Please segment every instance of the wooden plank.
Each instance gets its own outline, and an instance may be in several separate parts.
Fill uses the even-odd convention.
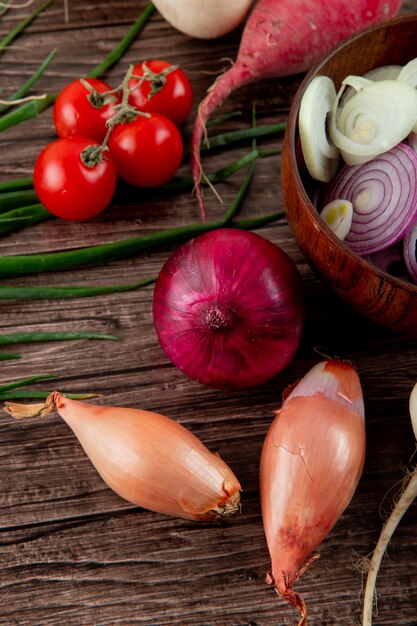
[[[92,330],[119,335],[120,342],[83,341],[20,345],[21,361],[1,363],[1,384],[40,373],[54,374],[58,380],[32,385],[37,389],[58,389],[66,391],[97,391],[103,394],[94,403],[156,410],[182,422],[231,465],[242,483],[242,513],[220,524],[198,524],[145,511],[124,501],[107,489],[67,426],[55,414],[22,424],[0,413],[0,626],[104,626],[139,624],[150,626],[264,626],[295,624],[297,614],[263,582],[269,563],[259,506],[258,469],[262,442],[285,387],[304,374],[317,360],[316,348],[353,360],[360,373],[366,401],[368,449],[364,474],[352,503],[320,548],[322,556],[297,584],[307,602],[312,624],[343,626],[359,622],[362,578],[351,568],[358,554],[367,555],[375,544],[382,522],[378,507],[384,499],[388,509],[392,486],[402,479],[402,467],[411,465],[415,444],[408,416],[408,395],[417,378],[416,341],[396,336],[368,323],[345,306],[319,282],[300,254],[285,220],[263,230],[262,234],[282,247],[296,263],[304,282],[308,314],[304,337],[295,359],[285,371],[260,387],[236,393],[211,390],[189,380],[167,360],[158,343],[152,321],[152,286],[133,292],[83,299],[29,302],[13,300],[0,302],[0,332],[31,330]],[[55,2],[0,59],[0,84],[8,94],[18,87],[55,45],[59,53],[39,84],[39,90],[56,91],[100,61],[125,32],[147,2],[128,0],[90,2],[70,0],[70,22],[65,24],[62,3]],[[87,223],[69,223],[54,219],[0,239],[0,255],[69,249],[198,221],[201,214],[191,193],[170,197],[125,189],[106,212]],[[183,130],[190,130],[197,105],[218,72],[236,55],[239,32],[212,42],[197,41],[177,33],[157,13],[120,63],[108,72],[107,79],[118,85],[128,65],[142,58],[168,58],[188,71],[195,93],[193,112]],[[417,600],[415,506],[403,520],[379,575],[378,625],[415,626]],[[168,248],[88,269],[3,280],[8,285],[112,284],[133,282],[156,274],[172,250]],[[249,126],[254,103],[261,123],[283,120],[302,76],[295,76],[242,89],[231,97],[221,111],[242,110],[242,116],[219,126],[219,130]],[[39,150],[55,137],[50,109],[36,119],[6,131],[0,138],[0,180],[29,175]],[[264,214],[283,208],[279,177],[280,157],[260,161],[242,215]],[[218,218],[235,195],[244,172],[219,187],[224,206],[206,191],[209,217]],[[218,169],[246,152],[250,145],[230,147],[203,158],[207,170]],[[0,22],[0,36],[15,24],[27,10],[9,11]],[[415,0],[405,2],[404,13],[417,9]],[[264,146],[279,145],[279,139],[262,142]]]

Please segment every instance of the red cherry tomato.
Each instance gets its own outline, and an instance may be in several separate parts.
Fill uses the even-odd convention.
[[[177,171],[181,163],[183,154],[183,144],[181,136],[176,126],[167,118],[158,114],[151,114],[150,117],[140,116],[134,121],[116,126],[110,137],[109,148],[117,169],[119,176],[127,182],[138,187],[154,187],[159,186],[169,181]]]
[[[106,82],[96,79],[86,78],[85,81],[93,87],[94,91],[90,91],[80,80],[76,80],[67,85],[59,94],[54,105],[53,116],[56,133],[61,137],[76,135],[93,139],[98,142],[102,142],[107,132],[106,121],[112,117],[116,111],[115,107],[120,101],[120,96],[116,94],[101,98],[98,96],[112,89]]]
[[[161,60],[149,60],[137,65],[133,68],[132,75],[142,77],[148,67],[151,72],[150,78],[142,81],[132,78],[128,83],[129,90],[138,85],[130,95],[129,103],[141,111],[159,113],[171,119],[176,125],[180,125],[187,117],[192,107],[192,87],[187,77],[182,70],[178,68],[171,71],[166,71],[173,67],[171,63]],[[152,72],[155,77],[152,79]]]
[[[91,139],[74,136],[57,140],[47,145],[39,155],[35,163],[34,172],[34,186],[41,203],[54,215],[67,220],[83,220],[93,217],[103,210],[111,200],[115,190],[117,179],[117,172],[111,156],[105,152],[103,160],[98,164],[90,168],[83,164],[81,157],[83,150],[92,145]]]

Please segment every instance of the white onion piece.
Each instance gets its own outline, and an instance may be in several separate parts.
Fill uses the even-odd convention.
[[[415,438],[417,439],[417,382],[413,388],[410,396],[409,403],[409,408],[411,420]]]
[[[417,155],[407,144],[399,144],[391,150],[364,164],[352,166],[344,166],[332,183],[325,199],[326,204],[338,198],[345,198],[353,204],[352,226],[344,241],[354,251],[362,255],[371,254],[400,241],[417,220]]]
[[[403,66],[397,78],[398,81],[402,81],[410,84],[413,88],[417,88],[417,57]]]
[[[410,278],[413,283],[417,284],[417,223],[415,223],[413,227],[407,232],[404,238],[403,245],[403,251],[404,261]]]
[[[333,81],[327,76],[317,76],[311,81],[304,94],[301,102],[299,114],[299,130],[303,155],[307,169],[314,179],[324,182],[328,182],[335,176],[339,162],[339,150],[329,142],[327,130],[327,120],[336,98],[336,91]]]
[[[352,165],[363,163],[387,151],[406,138],[411,131],[417,119],[417,90],[413,89],[409,84],[393,80],[386,80],[377,82],[371,81],[346,102],[339,112],[338,105],[346,85],[341,87],[335,101],[330,119],[329,129],[331,138],[335,145],[339,148],[346,163]]]
[[[396,80],[403,66],[397,65],[383,65],[385,66],[380,66],[371,70],[364,75],[364,77],[375,82],[383,80]]]
[[[353,211],[353,206],[350,201],[343,199],[335,199],[324,207],[321,212],[320,215],[323,220],[339,239],[344,240],[349,232],[352,223]]]

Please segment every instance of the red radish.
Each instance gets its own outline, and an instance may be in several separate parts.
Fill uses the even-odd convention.
[[[393,17],[400,9],[402,0],[259,0],[249,18],[244,29],[236,61],[231,68],[219,76],[199,106],[193,130],[192,145],[192,167],[197,196],[204,220],[205,213],[200,184],[203,176],[200,157],[200,146],[205,130],[206,123],[212,112],[223,103],[232,92],[240,87],[260,79],[294,74],[306,71],[329,49],[340,41],[363,28]]]

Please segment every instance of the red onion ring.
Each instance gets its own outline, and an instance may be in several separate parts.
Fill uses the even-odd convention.
[[[404,261],[410,278],[413,283],[417,284],[417,221],[412,228],[408,232],[405,236],[403,242],[403,251]]]
[[[401,240],[417,219],[417,154],[410,146],[400,143],[392,149],[365,163],[353,166],[344,166],[331,184],[325,199],[326,204],[337,198],[349,200],[353,205],[353,217],[351,229],[344,241],[353,250],[361,255],[371,254],[388,247]]]
[[[399,242],[394,245],[369,255],[365,255],[364,257],[369,263],[393,276],[407,280],[408,278],[408,272],[404,262],[402,251],[402,243]]]

